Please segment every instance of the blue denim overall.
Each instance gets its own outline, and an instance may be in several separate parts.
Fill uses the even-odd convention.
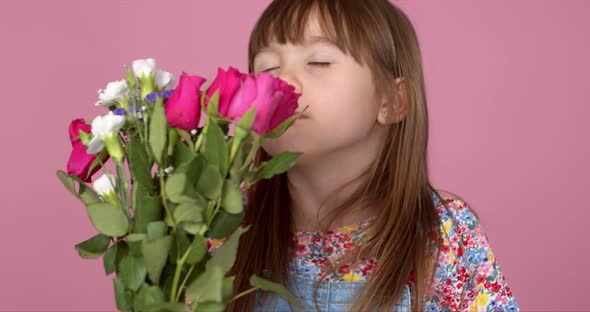
[[[347,311],[353,299],[365,282],[366,281],[337,281],[333,282],[323,281],[318,288],[317,300],[321,312],[342,312]],[[308,277],[289,272],[287,283],[286,287],[293,293],[304,307],[304,311],[318,311],[314,302],[314,289],[316,281]],[[254,311],[259,312],[265,312],[270,311],[283,312],[298,311],[283,298],[271,292],[262,306],[255,304]],[[402,295],[391,312],[411,312],[411,291],[408,285],[405,285]],[[437,197],[435,193],[431,191],[431,196],[435,203],[437,202]],[[256,290],[256,301],[258,301],[260,294],[260,290]]]
[[[343,312],[347,310],[355,294],[357,294],[365,282],[363,281],[339,281],[333,282],[323,281],[318,288],[317,300],[321,312]],[[290,272],[286,286],[304,307],[304,311],[318,311],[315,305],[313,295],[316,281],[310,278],[298,275]],[[271,292],[262,306],[255,305],[254,311],[259,312],[265,312],[269,311],[284,312],[297,311],[283,297],[279,296]],[[409,286],[405,285],[401,297],[394,307],[392,312],[411,312],[411,295]],[[258,301],[260,296],[260,290],[256,290],[256,301]]]

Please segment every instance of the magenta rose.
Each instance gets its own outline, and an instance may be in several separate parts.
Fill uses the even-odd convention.
[[[198,76],[191,76],[183,72],[174,91],[165,103],[165,112],[167,120],[171,127],[182,129],[188,131],[190,131],[197,128],[201,113],[200,100],[201,93],[200,89],[202,85],[206,80],[205,78]]]
[[[90,174],[88,174],[91,165],[96,159],[95,155],[87,153],[87,147],[83,145],[82,141],[79,139],[74,140],[74,138],[78,137],[80,131],[91,133],[91,125],[87,124],[83,118],[79,118],[72,121],[69,126],[69,134],[71,143],[73,148],[67,164],[67,173],[78,177],[85,182],[91,182],[92,175],[99,170],[101,166],[95,166]],[[106,162],[110,156],[107,153],[102,162]]]
[[[228,72],[218,67],[218,72],[215,79],[207,89],[204,104],[205,108],[208,109],[209,101],[215,91],[219,89],[219,95],[218,110],[221,116],[227,116],[227,112],[232,99],[235,94],[239,89],[243,79],[248,75],[239,72],[236,68],[230,66]]]
[[[268,131],[272,130],[277,126],[290,117],[294,115],[298,106],[297,101],[301,94],[294,92],[294,87],[283,80],[265,72],[261,72],[258,76],[242,74],[240,76],[241,86],[235,93],[223,111],[220,109],[220,114],[225,117],[232,120],[240,120],[243,115],[254,105],[256,106],[256,116],[252,127],[260,136],[264,136]],[[228,79],[232,84],[232,89],[235,82],[234,78]]]

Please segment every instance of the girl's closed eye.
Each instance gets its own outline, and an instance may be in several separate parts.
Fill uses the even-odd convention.
[[[310,62],[307,64],[312,64],[316,66],[323,67],[328,67],[332,64],[329,62]],[[261,71],[266,72],[279,68],[280,67],[274,67],[267,69]]]
[[[332,63],[328,62],[311,62],[307,64],[313,64],[317,65],[321,67],[327,67]]]

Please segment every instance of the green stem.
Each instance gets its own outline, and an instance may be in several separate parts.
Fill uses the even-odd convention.
[[[178,302],[178,301],[188,279],[196,265],[196,263],[194,263],[189,269],[189,270],[181,283],[179,288],[174,302]]]
[[[144,126],[141,124],[139,124],[139,125],[136,129],[139,134],[141,143],[145,144],[146,143],[143,135],[142,129],[140,129]],[[138,123],[140,122],[138,121],[137,121]]]
[[[260,288],[260,286],[259,286],[252,288],[241,293],[237,295],[228,301],[228,303],[239,298],[243,296]]]
[[[167,200],[167,196],[165,190],[164,177],[165,173],[161,167],[158,169],[160,184],[160,192],[162,196],[163,205],[167,214],[169,215],[174,225],[174,232],[176,229],[176,222],[173,215],[171,213],[168,206]]]
[[[173,302],[174,299],[177,298],[178,285],[179,277],[180,279],[180,274],[184,265],[184,263],[188,257],[190,250],[190,248],[188,248],[182,257],[178,261],[177,259],[177,264],[175,272],[172,283],[172,288],[170,297],[170,301]]]
[[[198,135],[197,140],[194,146],[194,151],[197,152],[198,152],[202,144],[203,137],[204,133],[204,131],[200,131],[202,132]]]
[[[217,213],[220,208],[220,205],[221,199],[218,199],[216,203],[216,206],[211,216],[211,222],[212,220]]]
[[[122,206],[129,219],[130,215],[128,201],[128,189],[127,178],[124,166],[124,162],[122,163],[118,163],[116,164],[117,172],[117,176],[119,180],[120,186],[121,184],[122,202]]]
[[[249,168],[254,157],[260,146],[260,143],[257,138],[253,143],[253,144],[241,168],[240,169],[240,173],[241,173],[245,172],[243,171]]]

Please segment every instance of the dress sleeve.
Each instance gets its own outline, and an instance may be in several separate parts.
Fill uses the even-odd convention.
[[[464,203],[462,203],[464,209],[460,209],[459,219],[459,232],[460,236],[463,241],[457,251],[459,257],[462,257],[462,261],[465,269],[465,289],[462,294],[462,298],[460,306],[462,311],[519,311],[519,308],[513,295],[492,251],[488,238],[482,227],[480,222],[469,207]]]

